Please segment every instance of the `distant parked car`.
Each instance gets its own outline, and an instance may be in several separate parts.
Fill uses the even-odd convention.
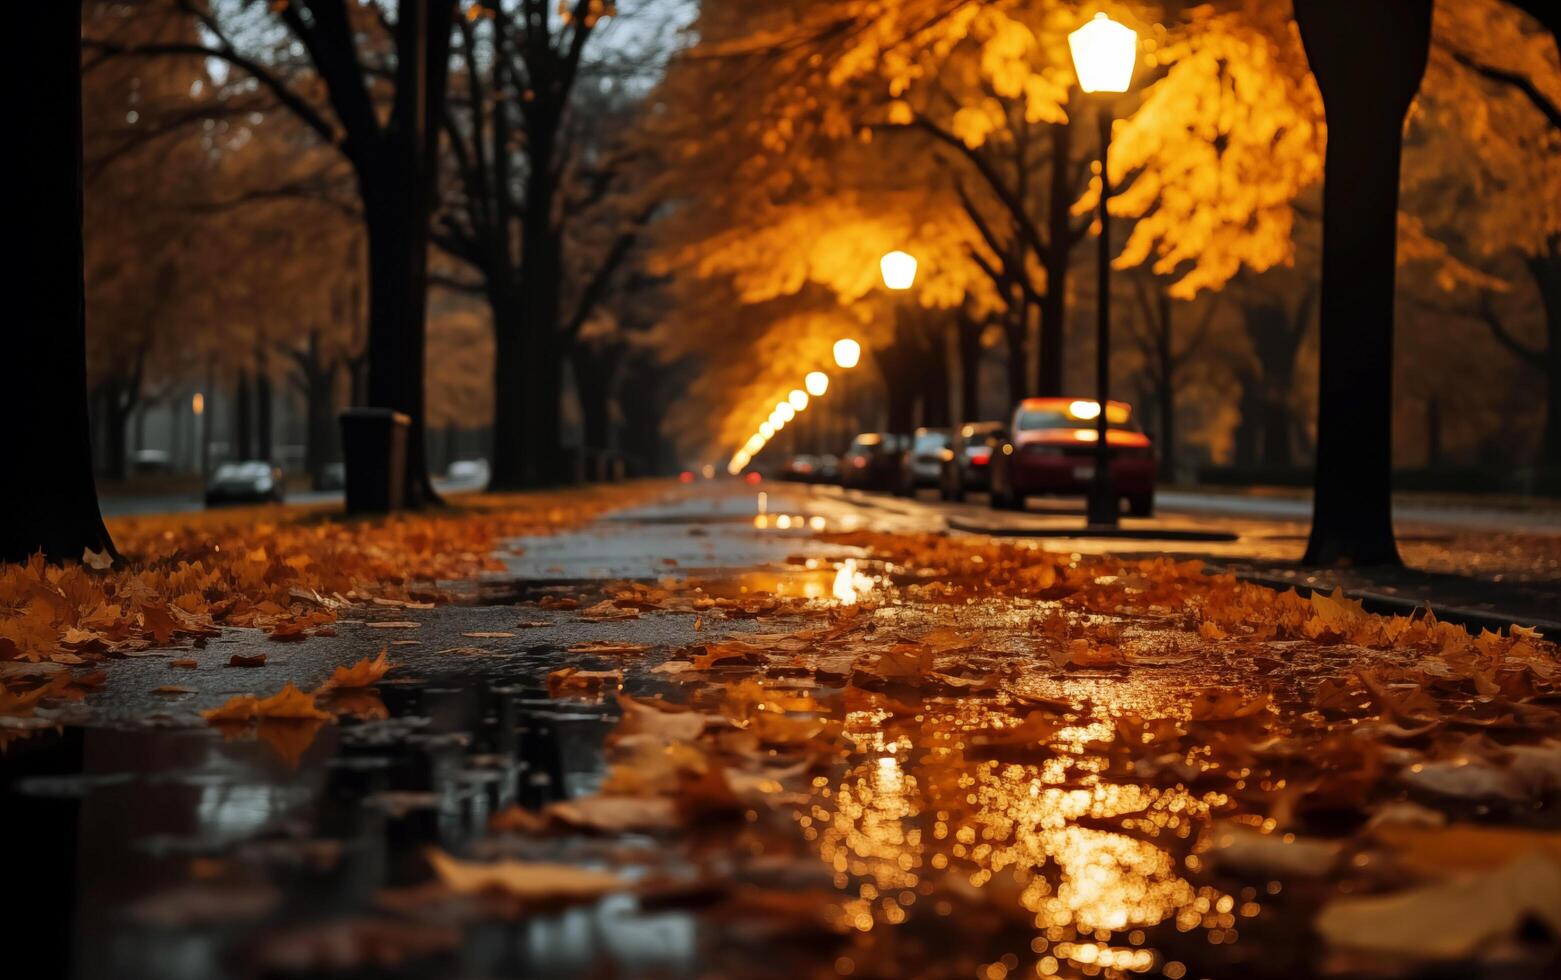
[[[281,468],[262,460],[221,463],[215,470],[207,484],[205,492],[205,505],[211,507],[234,503],[280,502],[284,499],[283,474]]]
[[[453,483],[472,484],[487,484],[490,472],[488,460],[481,458],[467,460],[459,460],[451,462],[447,468],[445,476],[446,480]]]
[[[169,453],[163,450],[143,449],[132,453],[130,457],[130,465],[132,472],[141,475],[166,474],[171,471],[171,459]]]
[[[913,495],[917,489],[938,486],[943,463],[948,455],[952,434],[949,429],[922,427],[914,432],[901,456],[898,492],[904,495]]]
[[[900,457],[906,438],[893,433],[869,432],[856,436],[840,463],[842,485],[849,488],[887,490],[895,488],[899,482]]]
[[[815,482],[831,484],[838,483],[841,477],[840,458],[832,454],[823,454],[818,457]]]
[[[1035,398],[1021,401],[991,463],[991,505],[1000,509],[1023,509],[1027,496],[1043,494],[1088,495],[1095,476],[1097,402],[1091,399]],[[1133,516],[1152,515],[1157,466],[1150,440],[1138,427],[1128,403],[1112,401],[1107,403],[1107,434],[1113,490],[1118,497],[1126,499]]]
[[[996,421],[966,423],[955,430],[946,456],[940,470],[939,486],[942,499],[955,502],[962,501],[968,491],[986,492],[990,486],[991,458],[1002,442],[1003,423]]]
[[[781,474],[782,479],[797,482],[810,482],[816,479],[818,464],[817,457],[810,454],[796,454],[787,459]]]

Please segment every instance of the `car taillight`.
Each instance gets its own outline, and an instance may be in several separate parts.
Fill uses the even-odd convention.
[[[857,468],[864,468],[867,464],[867,458],[859,456],[852,458],[852,465]]]
[[[690,471],[682,471],[679,477],[680,482],[685,484],[692,483],[694,479],[694,474]]]
[[[979,451],[973,451],[968,454],[968,458],[972,465],[982,466],[989,464],[991,455],[990,449],[986,449]]]

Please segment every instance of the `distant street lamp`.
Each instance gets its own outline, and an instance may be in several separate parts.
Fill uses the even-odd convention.
[[[838,403],[838,414],[841,426],[844,430],[843,437],[848,443],[854,436],[854,409],[849,388],[850,374],[843,374],[840,379],[841,387]],[[860,343],[850,338],[841,338],[834,343],[832,352],[836,365],[847,372],[859,363],[862,349]]]
[[[835,342],[833,346],[833,355],[836,365],[843,369],[852,369],[858,364],[861,354],[861,346],[855,339],[843,338]]]
[[[1086,93],[1121,94],[1130,87],[1136,57],[1137,35],[1133,30],[1101,13],[1068,36],[1070,51],[1081,90]],[[1109,311],[1110,244],[1108,202],[1111,190],[1108,163],[1113,117],[1109,98],[1098,102],[1098,121],[1101,147],[1100,154],[1099,242],[1097,280],[1097,403],[1103,409],[1109,405],[1110,316]],[[1095,471],[1087,511],[1089,525],[1116,526],[1120,510],[1111,479],[1108,410],[1099,410],[1096,419]]]
[[[809,398],[808,393],[800,389],[793,389],[788,396],[788,400],[791,406],[794,410],[799,412],[805,410],[809,402]]]
[[[880,271],[885,286],[891,290],[901,291],[909,289],[914,283],[918,267],[918,263],[915,257],[903,251],[897,250],[884,254],[880,260]]]
[[[829,385],[829,376],[821,371],[812,371],[805,377],[805,387],[808,394],[814,397],[821,397],[827,392]]]
[[[203,478],[208,470],[207,427],[204,417],[205,409],[205,397],[203,392],[196,391],[191,398],[191,409],[194,416],[194,425],[197,449],[197,466]]]

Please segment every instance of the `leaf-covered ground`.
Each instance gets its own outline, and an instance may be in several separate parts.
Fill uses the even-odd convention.
[[[265,566],[284,582],[246,592],[239,618],[272,601],[286,610],[271,635],[325,611],[337,617],[363,651],[326,675],[225,698],[177,723],[213,728],[229,745],[257,741],[301,781],[328,734],[346,755],[415,742],[426,776],[349,802],[391,815],[400,855],[322,913],[287,916],[297,873],[253,858],[254,841],[204,851],[179,887],[140,899],[134,921],[188,929],[205,921],[186,905],[245,906],[255,934],[226,946],[235,975],[354,970],[418,975],[847,976],[1272,976],[1429,973],[1544,976],[1556,967],[1561,920],[1561,668],[1556,647],[1521,627],[1476,635],[1428,616],[1374,617],[1342,597],[1301,598],[1210,574],[1196,562],[1089,557],[978,537],[860,531],[795,539],[811,556],[763,573],[677,571],[649,580],[538,584],[524,605],[455,616],[415,583],[480,572],[509,535],[586,519],[593,504],[566,514],[434,518],[439,527],[332,527],[329,557],[309,581],[290,563],[319,525],[269,532]],[[184,592],[138,588],[135,568],[122,572],[8,570],[30,596],[56,575],[60,594],[116,604],[134,626],[98,651],[57,638],[45,659],[110,657],[115,642],[162,643],[144,612]],[[527,762],[520,791],[491,776],[538,752],[539,732],[585,723],[590,744],[590,777],[534,781],[551,768]],[[49,706],[84,682],[77,673],[18,673],[0,715],[54,723]],[[481,721],[470,733],[421,734],[434,691],[473,678]],[[216,667],[205,634],[232,623],[226,612],[175,623],[173,657]],[[394,548],[429,556],[416,575],[348,574],[346,568],[395,568]],[[318,825],[282,835],[290,860],[332,832]],[[202,559],[203,575],[241,576],[250,556],[227,559]],[[736,526],[689,526],[688,535],[759,533]],[[575,959],[562,955],[581,928],[595,937]],[[438,649],[396,645],[440,629]],[[8,624],[32,613],[36,595],[17,605]],[[226,674],[274,676],[275,664]]]

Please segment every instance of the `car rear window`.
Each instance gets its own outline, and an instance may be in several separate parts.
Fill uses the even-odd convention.
[[[1096,419],[1076,419],[1061,411],[1033,409],[1029,409],[1019,412],[1015,428],[1020,431],[1029,431],[1052,428],[1075,428],[1092,429],[1096,428]],[[1135,421],[1131,417],[1125,422],[1109,422],[1109,428],[1122,431],[1139,431]]]

